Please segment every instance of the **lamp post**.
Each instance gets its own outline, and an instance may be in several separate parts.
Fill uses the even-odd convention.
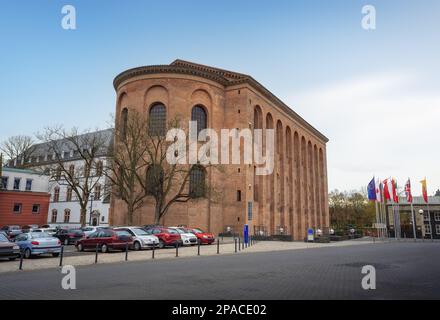
[[[92,224],[92,222],[91,224],[92,220],[93,204],[94,196],[92,193],[90,196],[90,211],[89,222],[89,226],[93,225]]]
[[[431,222],[431,218],[432,217],[428,216],[429,218],[430,234],[431,240],[433,240],[433,232]],[[422,218],[424,222],[424,216],[423,218],[424,212],[424,211],[425,210],[421,209],[418,211],[419,213],[422,217]]]

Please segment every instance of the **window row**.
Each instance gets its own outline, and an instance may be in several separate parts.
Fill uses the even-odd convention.
[[[101,200],[102,187],[99,184],[95,186],[94,191],[92,195],[93,197],[93,201],[97,201]],[[53,199],[52,197],[52,202],[60,202],[60,189],[58,186],[54,188]],[[69,186],[66,190],[66,194],[65,201],[67,202],[71,202],[73,198],[73,189]]]
[[[16,214],[21,214],[23,209],[23,204],[21,203],[14,203],[13,208],[13,213]],[[33,204],[32,206],[31,213],[34,214],[39,214],[40,212],[40,204]]]
[[[431,234],[431,224],[424,224],[425,235],[426,234]],[[440,224],[436,224],[435,227],[435,233],[439,235],[440,235]]]
[[[71,179],[78,176],[75,175],[79,172],[76,169],[74,164],[71,164],[68,168],[60,167],[55,168],[57,169],[53,169],[52,173],[56,181],[61,180],[62,175],[66,176],[69,180],[73,180]],[[103,163],[102,161],[98,161],[95,165],[94,172],[94,176],[101,177],[103,174]],[[90,168],[88,167],[83,167],[82,169],[82,173],[84,177],[89,177],[90,175]],[[50,168],[46,168],[46,174],[49,175],[51,174],[51,170]]]
[[[148,116],[148,131],[150,136],[165,136],[167,127],[166,120],[167,122],[167,113],[166,108],[164,104],[158,102],[152,105],[149,111]],[[202,130],[207,129],[208,121],[207,117],[207,113],[204,106],[200,105],[197,105],[192,108],[191,115],[191,120],[197,122],[197,134]],[[121,135],[124,140],[127,134],[128,116],[128,108],[124,108],[121,113]]]
[[[64,212],[64,217],[63,221],[64,223],[68,223],[70,222],[71,210],[69,209],[65,209]],[[52,210],[51,223],[57,223],[58,215],[58,210],[56,209],[54,209]]]
[[[16,191],[22,190],[21,189],[22,178],[17,178],[17,177],[13,179],[13,184],[12,189]],[[8,190],[9,181],[9,177],[1,177],[1,180],[0,189],[7,190]],[[25,191],[32,191],[32,186],[33,180],[31,179],[25,179]]]

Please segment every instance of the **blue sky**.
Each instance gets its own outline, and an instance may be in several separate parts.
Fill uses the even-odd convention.
[[[440,107],[440,2],[436,0],[338,1],[263,1],[259,0],[219,1],[196,0],[178,1],[114,1],[108,0],[78,1],[10,1],[2,0],[0,16],[1,62],[0,92],[2,121],[0,128],[0,141],[11,135],[36,133],[48,125],[61,124],[83,128],[105,128],[115,107],[115,94],[112,85],[113,78],[123,70],[141,65],[166,64],[178,58],[250,74],[330,138],[328,147],[329,187],[346,190],[358,188],[367,184],[373,174],[381,177],[396,176],[401,182],[409,176],[416,182],[427,175],[430,193],[440,187],[439,152],[431,146],[439,144],[437,124],[434,120]],[[66,4],[74,5],[77,11],[77,30],[67,31],[61,28],[61,7]],[[369,32],[361,28],[362,7],[367,4],[375,5],[377,12],[377,29]]]

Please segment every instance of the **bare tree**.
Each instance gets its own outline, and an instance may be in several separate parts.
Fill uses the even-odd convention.
[[[143,206],[144,200],[148,195],[138,182],[144,178],[148,163],[144,160],[147,156],[148,144],[149,139],[146,128],[146,117],[132,110],[125,120],[123,128],[119,126],[115,130],[115,142],[112,146],[109,152],[109,159],[105,173],[111,185],[113,195],[118,198],[124,201],[127,207],[127,224],[132,226],[134,213]]]
[[[142,206],[145,196],[154,198],[155,211],[154,220],[157,225],[167,213],[172,205],[179,202],[186,202],[193,198],[204,197],[210,197],[212,193],[206,178],[210,166],[191,165],[182,160],[186,157],[186,152],[173,151],[172,145],[176,142],[177,135],[167,134],[165,129],[186,131],[181,127],[178,117],[167,124],[158,125],[151,123],[134,111],[130,110],[131,116],[126,117],[120,124],[121,129],[116,136],[115,148],[119,148],[118,155],[114,157],[113,172],[115,176],[112,180],[116,186],[116,191],[123,200],[129,205],[133,205],[132,210],[129,215]],[[191,172],[198,178],[190,183]],[[175,161],[169,161],[170,151],[173,155]],[[140,189],[133,185],[133,178],[136,177],[136,183]],[[134,132],[138,134],[137,139],[133,137]],[[131,153],[132,159],[127,159]]]
[[[79,132],[77,128],[67,130],[62,127],[48,127],[42,134],[38,135],[39,139],[43,142],[47,153],[53,157],[48,163],[38,168],[42,173],[50,175],[51,180],[57,181],[59,185],[67,185],[76,196],[80,206],[80,222],[82,226],[86,226],[86,217],[89,200],[100,180],[99,178],[104,174],[105,167],[101,159],[108,154],[108,148],[112,138],[107,131],[99,131],[93,132],[89,131]]]
[[[34,146],[35,142],[33,138],[29,136],[21,135],[13,136],[4,141],[0,145],[0,150],[6,157],[6,161],[10,161],[17,160],[16,166],[19,167],[25,166],[30,157],[32,156],[35,150]]]

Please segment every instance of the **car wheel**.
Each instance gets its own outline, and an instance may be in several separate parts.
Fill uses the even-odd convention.
[[[65,246],[69,245],[69,240],[67,239],[64,240],[64,245],[67,245]]]
[[[24,254],[24,258],[28,259],[32,257],[31,256],[32,254],[30,249],[28,247],[26,250],[25,248]]]
[[[161,240],[159,242],[159,249],[163,249],[165,247],[165,243]]]
[[[141,250],[141,246],[139,242],[135,242],[134,245],[134,250],[137,251]]]
[[[52,256],[55,257],[59,257],[60,253],[52,253]]]
[[[101,252],[103,253],[107,253],[108,251],[108,246],[105,244],[103,244],[101,248]]]
[[[77,246],[77,250],[80,252],[83,252],[84,250],[83,246],[80,242]]]

